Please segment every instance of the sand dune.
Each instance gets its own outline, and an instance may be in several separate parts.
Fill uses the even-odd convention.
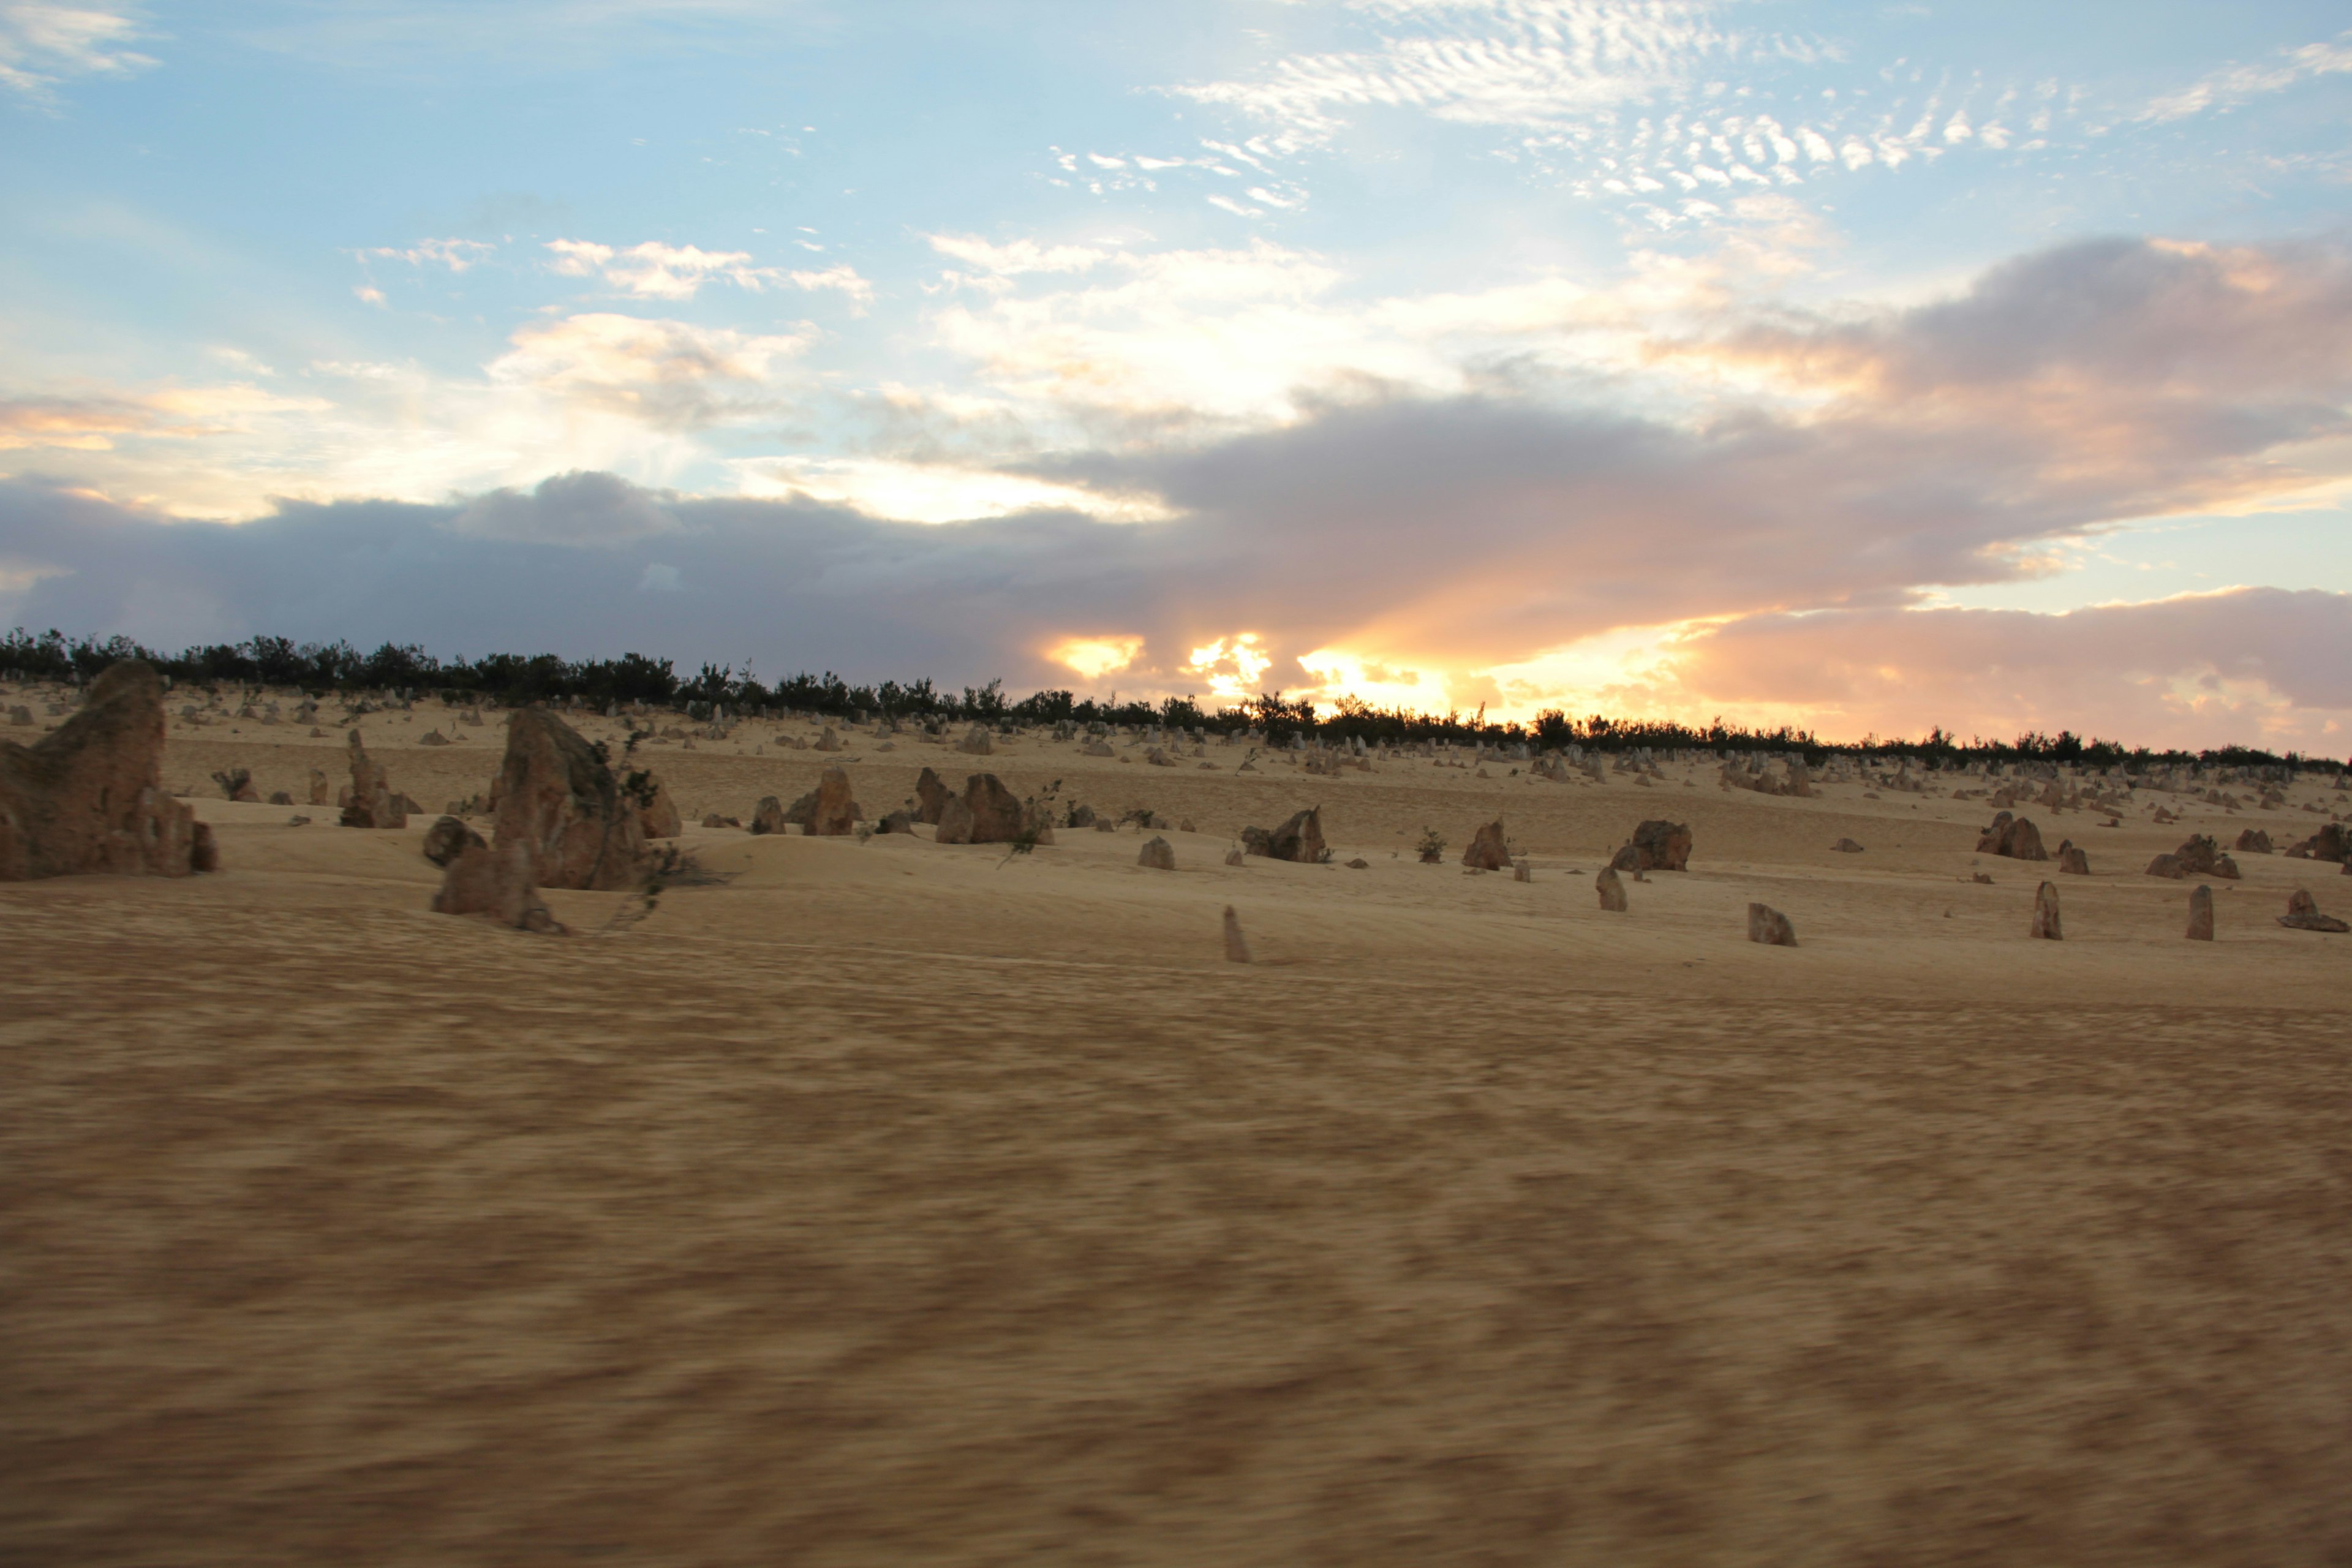
[[[1827,786],[1812,800],[1719,791],[1709,770],[1573,784],[1399,760],[1328,778],[1225,746],[1167,769],[1025,737],[981,760],[912,735],[781,753],[755,724],[728,741],[641,748],[691,822],[799,794],[838,763],[871,814],[894,806],[922,765],[1178,822],[1173,874],[1136,866],[1139,833],[1067,830],[1030,856],[908,837],[816,839],[689,828],[681,842],[716,877],[616,927],[629,894],[549,891],[568,939],[433,915],[421,835],[441,805],[488,786],[500,731],[425,748],[430,705],[362,721],[371,751],[427,813],[401,832],[339,829],[332,809],[200,802],[226,869],[180,881],[79,878],[0,888],[0,1064],[5,1064],[0,1545],[26,1563],[2338,1563],[2352,1552],[2352,1257],[2342,1245],[2352,941],[2274,925],[2294,886],[2352,913],[2337,867],[2252,854],[2216,892],[2216,942],[2183,942],[2189,886],[2138,874],[2188,832],[2308,834],[2310,785],[2268,814],[2162,798],[2182,823],[2020,808],[2093,857],[2087,879],[1973,853],[1986,804]],[[341,734],[173,722],[167,780],[247,766],[264,795],[339,767]],[[1627,914],[1599,910],[1591,877],[1645,816],[1693,826],[1691,870],[1630,882]],[[1238,831],[1319,803],[1334,865],[1223,864]],[[1453,859],[1497,815],[1534,876],[1468,875]],[[2061,882],[2066,941],[2026,939],[2035,886]],[[1745,941],[1751,899],[1790,914],[1801,948]],[[1235,907],[1257,962],[1224,963],[1220,915]],[[1452,841],[1443,866],[1412,857],[1424,826]]]

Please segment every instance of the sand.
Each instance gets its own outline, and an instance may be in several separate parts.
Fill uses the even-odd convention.
[[[912,736],[779,752],[780,724],[644,751],[691,821],[801,793],[838,763],[872,815],[898,804],[922,765],[1180,822],[1174,873],[1137,867],[1138,832],[1067,831],[1029,857],[901,837],[808,840],[689,827],[682,843],[723,882],[671,889],[638,921],[625,894],[549,893],[574,937],[541,938],[425,912],[436,875],[417,850],[436,807],[487,788],[501,731],[424,749],[425,705],[362,721],[371,751],[427,812],[396,833],[337,828],[332,809],[202,803],[227,869],[184,881],[68,878],[0,893],[0,1559],[70,1563],[2343,1563],[2352,1552],[2352,1255],[2346,1236],[2352,940],[2276,927],[2293,887],[2352,914],[2336,867],[2251,854],[2216,891],[2217,942],[2183,942],[2189,887],[2137,874],[2190,831],[2304,837],[2345,799],[2303,784],[2282,812],[2213,808],[2024,815],[2089,848],[2092,878],[1973,854],[1989,805],[1828,785],[1811,801],[1720,791],[1711,768],[1572,784],[1402,761],[1330,779],[1212,743],[1209,770],[1088,758],[1036,736],[978,760]],[[341,772],[341,730],[173,722],[167,780],[248,766],[263,794]],[[1692,869],[1629,882],[1630,913],[1599,910],[1591,874],[1646,816],[1693,826]],[[1237,831],[1320,802],[1335,865],[1222,864]],[[1498,815],[1535,876],[1466,875],[1454,858]],[[2026,940],[2035,885],[2060,884],[2067,940]],[[1801,948],[1747,943],[1748,900],[1787,911]],[[1219,916],[1232,904],[1259,963],[1224,963]],[[1452,841],[1444,866],[1412,858],[1425,826]]]

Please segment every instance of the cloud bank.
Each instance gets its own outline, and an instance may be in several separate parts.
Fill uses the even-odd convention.
[[[177,523],[34,479],[0,487],[0,616],[168,643],[269,631],[299,638],[419,641],[442,651],[625,652],[857,674],[1197,691],[1208,683],[1196,651],[1255,635],[1267,687],[1342,683],[1387,700],[1798,718],[1829,733],[2132,726],[2131,740],[2340,749],[2352,697],[2347,595],[2266,587],[2047,616],[1931,608],[1930,588],[2017,579],[2050,543],[2143,518],[2265,504],[2352,479],[2352,258],[2324,245],[2234,249],[2116,239],[2066,247],[1995,268],[1958,298],[1896,311],[1749,315],[1643,342],[1649,363],[1736,393],[1639,415],[1544,381],[1441,395],[1392,388],[1342,403],[1303,398],[1294,420],[1188,446],[1143,443],[997,464],[1038,494],[1143,495],[1155,503],[1116,523],[1069,507],[929,525],[809,499],[688,499],[587,471],[442,504],[291,504],[236,528]],[[508,373],[656,424],[709,417],[703,403],[794,344],[591,315],[520,334]]]

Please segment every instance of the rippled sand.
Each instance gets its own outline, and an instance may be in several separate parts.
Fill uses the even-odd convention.
[[[2314,863],[2247,856],[2210,947],[2181,942],[2187,887],[2129,874],[2190,828],[2307,833],[2319,816],[2207,810],[2176,829],[2035,812],[2045,837],[2087,843],[2097,876],[2063,879],[2068,942],[2024,940],[2037,868],[1972,856],[1980,802],[1734,796],[1714,788],[1561,785],[1399,763],[1360,775],[1154,768],[1027,742],[988,762],[860,738],[844,758],[709,744],[652,752],[686,809],[739,814],[844,759],[869,811],[895,804],[923,763],[1195,821],[1172,875],[1136,868],[1137,834],[1066,833],[1041,852],[688,832],[719,885],[674,889],[633,925],[622,895],[552,893],[573,938],[537,938],[425,912],[436,876],[405,834],[287,826],[288,809],[209,803],[228,870],[184,883],[79,878],[0,891],[0,1559],[36,1563],[2339,1563],[2352,1559],[2352,1092],[2345,1058],[2352,942],[2274,926],[2294,885],[2352,914],[2352,880]],[[165,776],[194,781],[231,761],[294,793],[338,745],[224,726],[175,734]],[[427,752],[401,721],[369,721],[394,784],[433,806],[486,784],[499,732]],[[1632,884],[1629,916],[1597,910],[1590,873],[1643,816],[1694,825],[1693,870]],[[1341,868],[1220,864],[1232,832],[1320,800]],[[1459,846],[1498,812],[1538,866],[1531,884],[1412,861],[1425,823]],[[1788,910],[1805,946],[1764,950],[1742,940],[1750,898]],[[1223,963],[1217,916],[1231,902],[1262,963]]]

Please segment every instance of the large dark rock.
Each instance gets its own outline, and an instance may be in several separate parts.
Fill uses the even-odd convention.
[[[1685,871],[1693,846],[1693,835],[1687,826],[1654,818],[1638,824],[1630,845],[1636,854],[1635,870]]]
[[[1507,846],[1503,824],[1498,820],[1477,828],[1462,859],[1462,864],[1478,870],[1494,871],[1507,868],[1512,863]]]
[[[2036,826],[2030,818],[2013,817],[2007,811],[1999,814],[1979,839],[1978,851],[2026,861],[2042,861],[2050,858]]]
[[[1018,839],[1028,830],[1027,815],[1021,801],[992,773],[971,774],[962,802],[970,816],[969,837],[962,841],[977,844],[1009,843]]]
[[[129,660],[112,665],[93,681],[82,707],[31,747],[0,741],[0,882],[90,873],[183,876],[217,864],[211,833],[185,804],[172,797],[160,784],[160,763],[166,733],[161,678],[145,661]]]
[[[916,795],[918,802],[917,820],[927,825],[938,825],[950,793],[931,767],[925,766],[921,771],[916,783]]]
[[[1319,811],[1318,807],[1297,812],[1281,826],[1267,836],[1265,854],[1269,858],[1304,864],[1319,863],[1325,857],[1327,850],[1320,826]]]
[[[2303,858],[2352,865],[2352,832],[2342,823],[2329,823],[2321,827],[2315,834],[2289,848],[2285,853],[2292,858]]]
[[[830,766],[822,773],[819,783],[808,807],[803,831],[811,837],[838,837],[852,835],[862,814],[851,795],[851,785],[845,770]]]
[[[548,710],[534,708],[517,710],[509,718],[507,747],[499,777],[494,837],[499,849],[518,842],[527,847],[535,886],[611,890],[635,887],[642,879],[646,842],[639,802],[623,793],[610,768],[584,739]]]

